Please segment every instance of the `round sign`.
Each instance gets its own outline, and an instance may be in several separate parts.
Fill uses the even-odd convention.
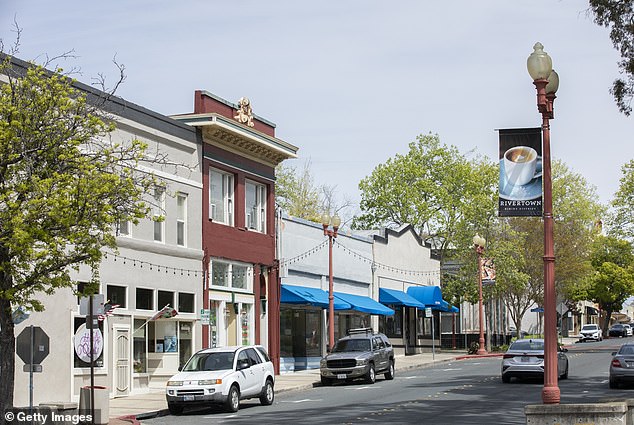
[[[74,335],[74,346],[76,355],[84,362],[90,363],[90,330],[86,328],[86,324],[81,324]],[[93,329],[93,360],[97,360],[102,352],[104,343],[102,334],[100,329]]]

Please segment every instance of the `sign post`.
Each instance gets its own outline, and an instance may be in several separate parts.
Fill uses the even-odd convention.
[[[16,352],[19,357],[25,364],[23,371],[29,371],[29,410],[32,414],[33,404],[33,392],[34,388],[33,379],[33,372],[42,372],[41,362],[49,355],[49,337],[41,328],[32,325],[23,330],[18,337],[16,341]]]

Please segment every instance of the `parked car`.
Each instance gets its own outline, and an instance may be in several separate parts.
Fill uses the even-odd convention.
[[[518,378],[543,378],[544,374],[544,339],[521,339],[512,343],[503,357],[501,367],[501,378],[504,383],[509,383],[513,377]],[[567,349],[560,346],[557,355],[557,364],[558,376],[562,379],[567,379],[569,372],[569,363],[566,355]]]
[[[626,328],[627,334],[627,336],[632,336],[634,332],[630,324],[624,324],[622,325]]]
[[[223,347],[206,349],[197,352],[190,358],[180,372],[170,378],[166,387],[166,397],[169,411],[173,414],[180,414],[185,406],[205,404],[222,404],[228,412],[238,412],[240,399],[259,398],[262,405],[271,405],[274,400],[274,367],[264,347],[256,346]]]
[[[381,333],[374,333],[371,328],[350,329],[347,336],[338,340],[330,353],[320,361],[320,371],[322,385],[330,385],[337,381],[349,381],[362,377],[366,382],[372,384],[376,381],[376,373],[384,373],[384,377],[389,380],[394,379],[395,369],[394,350],[387,337]]]
[[[610,364],[609,375],[609,387],[613,389],[618,388],[620,384],[629,381],[634,383],[634,343],[627,343],[622,345],[618,351],[611,353],[613,357]]]
[[[580,337],[578,341],[583,342],[587,340],[591,340],[602,341],[602,332],[597,324],[584,324],[580,332]]]
[[[518,337],[518,335],[517,331],[515,327],[510,327],[509,329],[509,333],[511,337]],[[527,336],[528,334],[529,333],[523,330],[520,330],[519,337],[519,338],[523,338]]]
[[[609,336],[614,337],[626,337],[627,335],[627,331],[624,325],[622,324],[615,324],[609,328],[608,332]]]

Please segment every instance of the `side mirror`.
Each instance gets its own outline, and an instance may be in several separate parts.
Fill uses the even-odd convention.
[[[615,351],[610,354],[613,356],[614,356],[618,353]]]
[[[179,366],[177,370],[180,372],[181,370],[182,372],[183,367],[184,366]]]

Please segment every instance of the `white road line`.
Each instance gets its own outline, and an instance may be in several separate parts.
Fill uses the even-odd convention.
[[[355,390],[359,390],[372,389],[376,388],[377,389],[383,388],[381,386],[373,385],[371,386],[367,386],[351,388],[348,389]]]
[[[459,371],[463,369],[461,368],[449,368],[441,370],[444,372],[449,371]]]
[[[321,399],[303,399],[301,400],[293,400],[295,401],[289,400],[290,401],[284,400],[280,402],[282,403],[296,403],[313,402],[319,402],[323,400]]]

